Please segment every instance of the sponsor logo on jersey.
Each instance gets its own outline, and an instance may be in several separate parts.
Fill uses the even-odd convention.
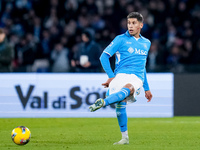
[[[145,55],[147,55],[147,51],[135,48],[134,49],[131,47],[129,47],[128,51],[131,55],[134,51],[134,54]]]
[[[142,50],[135,48],[135,54],[146,55],[147,55],[147,51],[143,50]]]

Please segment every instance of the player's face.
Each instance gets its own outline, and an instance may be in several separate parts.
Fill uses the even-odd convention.
[[[143,26],[143,23],[138,21],[136,18],[129,18],[127,21],[128,30],[130,35],[137,37],[139,37],[140,32]]]

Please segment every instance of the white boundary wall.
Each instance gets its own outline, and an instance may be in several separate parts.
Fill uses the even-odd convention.
[[[107,75],[103,73],[95,74],[79,74],[67,73],[57,74],[51,73],[52,74],[29,73],[2,73],[0,76],[0,118],[32,117],[116,117],[115,110],[114,108],[110,106],[101,109],[95,112],[89,112],[88,107],[91,104],[98,98],[104,96],[106,89],[100,85],[107,80]],[[173,117],[173,99],[174,79],[173,74],[169,73],[165,73],[163,74],[159,73],[153,74],[149,73],[147,76],[151,91],[153,95],[152,101],[148,103],[144,95],[144,90],[142,89],[140,94],[137,98],[137,102],[127,105],[127,111],[128,117]]]

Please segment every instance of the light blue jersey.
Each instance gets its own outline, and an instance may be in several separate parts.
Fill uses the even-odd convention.
[[[151,43],[148,39],[140,35],[140,38],[138,39],[130,35],[128,31],[125,34],[119,35],[112,41],[110,45],[109,44],[103,52],[109,55],[110,57],[116,53],[116,58],[114,75],[118,74],[119,73],[134,74],[140,78],[144,83],[144,89],[149,90],[148,84],[146,78],[146,70],[145,65],[146,67],[146,61],[149,49],[150,49]],[[112,77],[112,73],[106,69],[107,65],[108,64],[104,64],[103,60],[100,59],[103,67],[106,72],[108,76]]]

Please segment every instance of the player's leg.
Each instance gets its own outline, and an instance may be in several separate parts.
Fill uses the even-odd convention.
[[[110,95],[106,98],[104,100],[104,106],[107,106],[114,103],[123,101],[124,99],[130,95],[132,95],[134,92],[135,91],[133,85],[129,83],[127,84],[118,92],[114,93]]]
[[[89,107],[89,108],[91,112],[95,111],[104,106],[106,106],[110,105],[114,103],[120,102],[130,95],[131,94],[135,93],[134,92],[134,88],[133,85],[132,85],[129,83],[127,84],[119,91],[115,93],[111,94],[107,97],[104,99],[101,98],[97,100],[96,101],[94,104]]]
[[[127,126],[128,119],[127,118],[126,107],[126,103],[124,99],[122,102],[117,103],[116,107],[116,111],[118,122],[120,129],[120,130],[122,134],[122,139],[118,142],[114,143],[114,145],[118,145],[129,144],[129,140]]]
[[[141,87],[142,87],[142,81],[137,77],[134,75],[133,74],[131,78],[134,79],[132,82],[130,80],[131,85],[133,85],[134,89],[134,93],[121,102],[117,104],[116,110],[118,121],[122,135],[122,139],[118,142],[114,143],[114,145],[130,144],[129,143],[129,139],[128,135],[127,122],[126,107],[125,106],[129,103],[135,102],[137,94],[138,95],[139,95]],[[125,102],[127,103],[124,103]]]

